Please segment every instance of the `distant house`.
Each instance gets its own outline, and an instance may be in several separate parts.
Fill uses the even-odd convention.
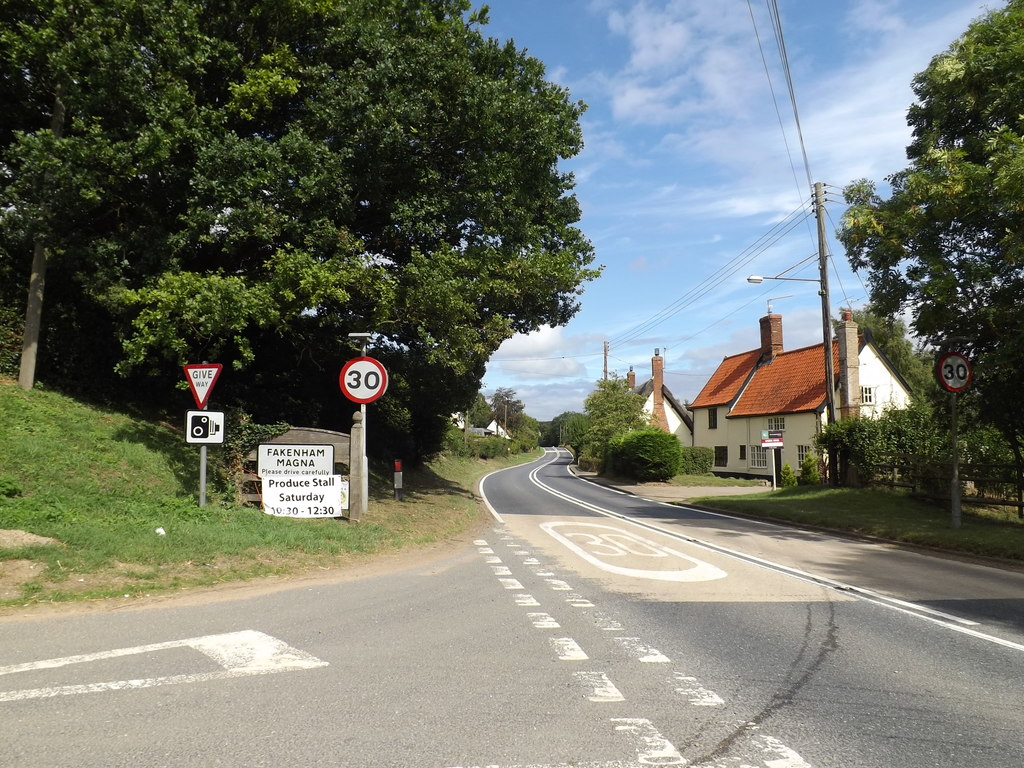
[[[694,445],[713,448],[715,474],[761,477],[772,477],[770,458],[774,458],[776,477],[785,463],[797,470],[807,454],[813,452],[813,440],[826,423],[825,371],[823,343],[784,352],[781,315],[769,314],[760,319],[761,347],[726,357],[689,407],[693,413]],[[873,344],[868,333],[860,335],[850,313],[845,312],[833,345],[833,388],[836,418],[876,417],[886,408],[907,406],[911,389],[887,359]],[[783,433],[783,448],[777,451],[760,445],[763,431],[778,431]]]
[[[644,408],[653,425],[677,437],[683,445],[693,446],[693,419],[687,408],[680,403],[664,383],[664,359],[660,354],[660,349],[656,349],[652,361],[652,377],[641,385],[636,385],[635,375],[632,366],[627,375],[627,383],[630,390],[646,398]]]

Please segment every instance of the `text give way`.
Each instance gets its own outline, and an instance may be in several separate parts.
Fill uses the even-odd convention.
[[[18,673],[58,668],[66,666],[186,647],[199,652],[219,665],[222,669],[211,672],[175,675],[8,691],[0,691],[0,702],[14,701],[117,690],[128,690],[174,684],[193,683],[323,667],[329,663],[289,646],[276,638],[254,630],[204,636],[187,639],[0,667],[0,676]]]
[[[591,564],[608,572],[636,578],[675,582],[701,582],[725,578],[728,574],[720,568],[614,526],[570,521],[555,521],[541,524],[541,528],[562,544]],[[658,567],[634,567],[623,564],[629,561]]]

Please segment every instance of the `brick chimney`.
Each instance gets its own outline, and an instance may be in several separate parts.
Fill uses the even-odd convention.
[[[664,384],[664,361],[660,354],[660,349],[656,347],[652,362],[652,385],[653,389],[652,396],[652,419],[654,426],[666,432],[670,432],[664,402],[663,388]]]
[[[636,379],[634,369],[631,365],[627,374],[627,385],[630,390],[636,389]]]
[[[860,413],[861,395],[859,372],[859,348],[857,323],[852,319],[852,312],[843,310],[838,329],[838,342],[840,385],[839,418],[844,419],[858,417]]]
[[[765,363],[770,362],[775,356],[783,351],[782,315],[770,313],[760,319],[761,354],[760,362]]]

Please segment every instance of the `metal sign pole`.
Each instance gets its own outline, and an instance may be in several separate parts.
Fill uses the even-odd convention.
[[[957,529],[961,527],[962,511],[961,492],[959,476],[958,433],[957,392],[951,392],[952,440],[952,462],[950,491],[951,495],[951,527]]]

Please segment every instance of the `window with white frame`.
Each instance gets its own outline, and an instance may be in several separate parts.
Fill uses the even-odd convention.
[[[768,449],[759,445],[750,445],[750,468],[768,468]]]
[[[802,465],[807,456],[812,453],[812,447],[808,445],[797,445],[797,451],[798,463]]]
[[[780,431],[785,430],[785,416],[770,416],[767,420],[767,429],[771,431]]]
[[[865,405],[874,405],[876,402],[876,387],[871,387],[863,386],[860,388],[861,398],[861,403]]]

